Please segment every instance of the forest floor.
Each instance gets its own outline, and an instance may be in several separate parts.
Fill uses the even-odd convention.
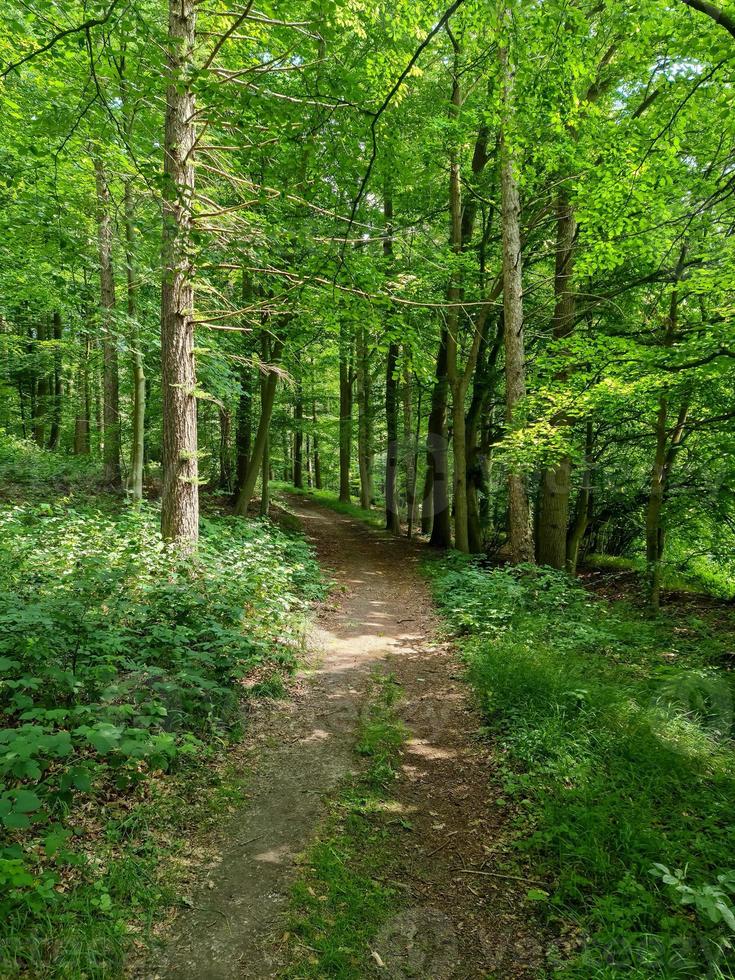
[[[495,774],[492,745],[477,736],[482,723],[451,647],[440,639],[427,584],[419,569],[423,546],[384,534],[300,496],[288,496],[288,509],[297,516],[334,584],[329,599],[318,608],[304,670],[296,678],[290,698],[261,705],[250,722],[241,755],[248,772],[245,807],[224,816],[216,844],[218,851],[191,902],[161,938],[163,951],[151,962],[131,967],[130,976],[150,978],[212,978],[300,976],[467,978],[539,976],[545,961],[545,938],[524,900],[529,882],[503,875],[502,857],[509,835],[505,805]],[[317,843],[341,789],[362,765],[355,751],[361,721],[368,711],[376,674],[389,675],[402,692],[394,710],[403,735],[390,796],[393,817],[387,866],[372,871],[396,883],[390,920],[375,924],[369,943],[348,974],[315,965],[309,974],[294,973],[293,894],[298,879],[304,876],[304,854]]]

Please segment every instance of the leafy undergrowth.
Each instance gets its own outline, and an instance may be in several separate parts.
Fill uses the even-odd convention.
[[[302,870],[293,892],[289,938],[289,967],[281,976],[295,979],[336,977],[346,980],[358,980],[368,974],[367,964],[371,962],[370,941],[389,917],[400,907],[402,892],[398,884],[382,877],[390,863],[391,842],[400,820],[391,803],[391,785],[395,779],[400,751],[406,732],[396,719],[393,708],[402,693],[392,676],[376,674],[377,692],[360,727],[356,752],[369,760],[367,771],[352,779],[331,805],[330,816],[319,840],[304,857]]]
[[[650,619],[628,606],[595,598],[565,575],[545,568],[485,569],[459,555],[429,565],[438,604],[464,647],[471,679],[486,712],[488,728],[504,750],[506,789],[521,803],[516,843],[543,878],[555,882],[549,896],[537,894],[552,919],[570,923],[587,939],[556,974],[568,978],[733,977],[735,878],[735,757],[733,753],[733,688],[731,675],[716,668],[733,637],[713,635],[701,620]]]
[[[272,485],[276,491],[285,491],[289,493],[298,494],[340,513],[380,529],[385,529],[385,518],[384,513],[381,509],[369,510],[365,509],[354,503],[341,502],[335,492],[328,490],[319,490],[308,488],[299,489],[290,484],[275,481]]]
[[[202,521],[202,541],[196,556],[185,557],[160,541],[156,508],[145,506],[138,513],[108,499],[53,499],[52,503],[0,507],[0,772],[3,778],[0,793],[0,975],[96,977],[117,975],[130,932],[129,923],[143,931],[154,910],[170,899],[157,871],[162,849],[177,850],[176,831],[206,797],[236,792],[217,770],[218,753],[240,732],[242,699],[275,690],[279,671],[292,670],[300,642],[305,603],[321,591],[318,570],[306,543],[266,522],[223,518]]]

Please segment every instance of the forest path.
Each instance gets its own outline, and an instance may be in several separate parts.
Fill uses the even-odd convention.
[[[379,936],[383,969],[368,955],[364,976],[445,978],[538,977],[543,945],[530,935],[517,884],[483,873],[492,867],[492,851],[501,847],[502,810],[492,797],[492,762],[486,747],[473,736],[482,722],[467,702],[467,692],[449,648],[435,640],[435,621],[427,586],[417,567],[423,546],[383,534],[298,495],[288,500],[335,585],[329,600],[320,607],[309,641],[311,667],[303,674],[293,699],[263,707],[249,725],[247,738],[253,774],[249,777],[246,808],[224,818],[221,857],[212,865],[191,909],[178,916],[161,958],[135,977],[197,980],[278,977],[288,952],[281,943],[291,888],[299,870],[294,859],[312,843],[326,811],[325,800],[356,765],[353,751],[360,714],[376,665],[384,664],[405,691],[397,712],[409,730],[395,796],[410,820],[412,832],[396,836],[396,862],[390,873],[405,884],[408,906]]]

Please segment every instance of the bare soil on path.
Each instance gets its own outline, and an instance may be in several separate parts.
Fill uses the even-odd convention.
[[[132,972],[134,977],[200,980],[278,977],[289,951],[283,940],[290,892],[298,872],[297,857],[316,839],[329,797],[356,766],[354,747],[360,716],[376,666],[394,675],[405,693],[396,710],[409,732],[394,793],[410,829],[397,835],[390,872],[405,888],[405,909],[376,935],[374,948],[366,952],[364,976],[432,980],[539,977],[544,974],[544,939],[523,899],[530,884],[506,878],[493,870],[507,843],[503,827],[506,815],[493,774],[492,748],[476,735],[481,723],[450,647],[440,641],[427,585],[417,566],[424,552],[422,545],[386,535],[296,495],[288,500],[336,587],[319,609],[309,642],[309,662],[289,700],[263,706],[249,721],[245,757],[254,770],[248,777],[247,805],[235,814],[223,814],[219,857],[210,866],[191,907],[177,917],[158,960]]]

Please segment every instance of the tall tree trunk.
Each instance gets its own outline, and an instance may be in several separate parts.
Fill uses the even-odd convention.
[[[45,365],[45,349],[44,345],[47,338],[47,325],[43,320],[39,320],[36,333],[37,340],[36,349],[36,357],[41,366],[39,371],[37,366],[34,372],[32,394],[32,402],[33,434],[36,444],[41,448],[45,447],[46,420],[48,407],[48,394],[49,388]]]
[[[396,340],[390,339],[387,353],[385,383],[385,402],[387,438],[385,480],[385,524],[388,531],[396,535],[400,534],[400,517],[397,491],[398,447],[398,405],[396,372],[399,352],[399,345]],[[383,252],[385,261],[385,275],[390,278],[393,261],[393,207],[391,161],[389,157],[384,187],[383,213],[384,221]]]
[[[513,154],[508,132],[514,115],[514,71],[509,62],[507,40],[499,50],[502,75],[502,103],[500,147],[501,153],[501,181],[505,370],[506,380],[506,425],[511,428],[516,407],[525,394],[525,351],[523,327],[522,260],[520,226],[520,201]],[[508,474],[509,541],[512,563],[532,561],[534,556],[529,503],[526,481],[522,473],[511,467]],[[506,29],[510,27],[507,7],[505,13]]]
[[[296,389],[294,412],[294,484],[298,489],[303,489],[303,446],[304,442],[303,423],[303,397],[301,383],[299,379]]]
[[[232,470],[232,461],[230,449],[231,414],[229,409],[220,407],[219,412],[220,431],[219,448],[219,477],[218,479],[219,487],[226,492],[231,492],[233,487]]]
[[[398,398],[396,373],[399,351],[398,342],[390,341],[386,363],[386,379],[385,396],[387,439],[385,485],[386,529],[396,535],[400,534],[400,517],[397,490],[398,456]]]
[[[593,435],[592,422],[588,421],[586,427],[586,436],[585,447],[586,464],[576,504],[575,515],[568,532],[566,550],[566,570],[572,575],[576,575],[580,546],[586,532],[591,514],[593,466],[592,454],[593,446]]]
[[[262,468],[274,404],[278,378],[278,372],[271,367],[267,372],[261,382],[261,413],[247,473],[236,502],[235,513],[241,516],[246,516],[249,504],[254,492],[256,484]],[[269,359],[272,365],[278,364],[283,348],[283,341],[275,340],[269,355]]]
[[[196,0],[169,0],[166,111],[164,163],[161,333],[162,361],[163,455],[162,532],[163,538],[193,544],[198,540],[199,511],[196,383],[195,379],[191,228],[194,187],[195,105],[188,78],[193,60],[196,34]]]
[[[360,506],[365,509],[371,509],[374,495],[373,488],[372,400],[371,395],[371,378],[368,351],[367,336],[364,324],[360,324],[357,331],[356,344],[356,373],[358,416],[358,460],[360,483]]]
[[[485,528],[479,504],[478,492],[483,491],[487,497],[488,476],[481,441],[482,420],[489,398],[495,387],[496,371],[496,364],[503,337],[503,318],[499,316],[494,342],[488,354],[487,331],[483,331],[475,372],[471,402],[465,422],[467,437],[467,477],[468,533],[469,549],[471,553],[481,553],[484,548],[484,534]]]
[[[240,392],[237,409],[236,446],[236,477],[235,492],[239,492],[245,480],[248,469],[251,449],[252,407],[251,376],[251,368],[246,365],[240,365]]]
[[[114,322],[115,292],[113,261],[113,232],[109,189],[102,160],[97,156],[95,163],[98,215],[99,260],[102,340],[103,344],[103,429],[104,433],[103,472],[104,483],[112,487],[119,487],[121,482],[120,451],[119,382],[118,356]]]
[[[417,454],[417,440],[414,436],[413,427],[413,395],[411,381],[411,368],[408,353],[404,351],[402,396],[403,412],[403,452],[405,487],[407,508],[407,537],[411,540],[416,517],[416,476]],[[419,419],[421,406],[419,401],[417,414]]]
[[[137,313],[135,254],[135,205],[133,197],[132,181],[127,179],[124,186],[125,234],[125,246],[127,289],[127,311],[129,320],[133,390],[133,406],[131,460],[129,484],[133,500],[136,504],[141,501],[143,496],[143,480],[145,449],[146,382]]]
[[[449,305],[447,313],[447,375],[452,394],[452,436],[454,469],[453,494],[455,537],[455,548],[464,553],[469,552],[466,479],[466,458],[465,403],[466,389],[458,367],[458,355],[460,320],[458,305],[462,297],[461,272],[456,268],[451,272],[447,294]],[[453,255],[458,257],[462,251],[462,210],[460,161],[458,147],[453,142],[450,149],[449,184],[450,244]],[[458,119],[462,103],[462,94],[460,82],[459,46],[450,33],[454,52],[454,60],[451,101],[451,117],[454,121]]]
[[[451,547],[451,528],[448,487],[448,451],[447,428],[448,383],[447,372],[447,329],[442,331],[436,365],[431,407],[428,423],[426,465],[431,474],[426,478],[431,487],[432,499],[431,509],[432,521],[430,543],[433,547],[446,548]]]
[[[261,468],[261,495],[259,509],[260,516],[268,516],[270,505],[270,490],[269,486],[270,478],[270,436],[269,433],[266,437]]]
[[[322,485],[321,462],[319,448],[319,439],[317,431],[317,418],[316,399],[312,404],[312,416],[314,429],[313,434],[313,457],[314,479],[314,485],[317,490],[322,489]]]
[[[539,506],[538,562],[560,569],[566,567],[567,549],[567,530],[569,522],[569,502],[571,479],[571,458],[567,454],[553,467],[546,468],[543,474]],[[561,190],[556,201],[557,231],[556,244],[555,305],[553,327],[554,339],[560,341],[573,331],[576,308],[576,299],[572,284],[577,226],[573,208],[566,190]],[[563,381],[567,376],[567,371],[559,371],[556,380]],[[557,425],[565,424],[565,418],[555,419]]]
[[[352,411],[353,391],[350,362],[351,342],[345,322],[340,325],[339,378],[340,417],[339,422],[339,501],[345,503],[349,503],[351,498],[350,489],[350,474],[352,431]]]
[[[76,403],[74,437],[74,454],[79,455],[90,454],[90,423],[91,405],[89,381],[90,338],[85,333],[82,360],[77,370],[75,395]]]
[[[53,401],[51,419],[51,427],[49,439],[49,449],[54,450],[58,449],[60,441],[62,418],[63,383],[62,378],[62,360],[61,343],[63,335],[63,330],[60,312],[55,311],[53,315],[52,326],[54,345],[54,367],[52,383],[53,389]]]

